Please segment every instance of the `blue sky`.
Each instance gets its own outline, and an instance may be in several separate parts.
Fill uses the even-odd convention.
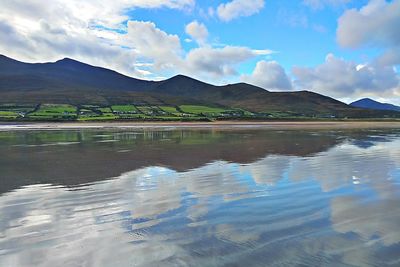
[[[244,81],[274,91],[311,90],[348,102],[361,97],[369,97],[400,104],[400,80],[398,71],[400,59],[400,0],[300,0],[296,1],[238,0],[116,0],[112,1],[102,0],[81,1],[75,0],[55,0],[48,3],[32,0],[20,1],[2,0],[0,7],[0,53],[27,62],[55,61],[64,57],[69,57],[91,64],[110,68],[130,76],[143,79],[164,79],[180,73],[215,84],[222,84]]]
[[[369,1],[355,1],[346,5],[330,6],[316,10],[306,5],[301,1],[268,1],[262,9],[255,15],[226,22],[220,21],[217,17],[203,16],[202,11],[206,12],[209,7],[215,8],[227,1],[202,1],[197,3],[197,9],[192,12],[184,12],[177,10],[164,8],[160,9],[140,9],[129,12],[130,19],[145,21],[152,21],[161,29],[169,33],[176,34],[184,38],[190,38],[185,32],[184,25],[196,20],[204,24],[208,29],[210,36],[210,42],[217,46],[221,44],[250,47],[256,49],[270,49],[278,52],[267,58],[279,61],[286,69],[290,69],[293,65],[310,66],[320,64],[328,53],[332,53],[350,60],[362,61],[369,57],[376,57],[376,49],[343,49],[336,43],[336,34],[337,20],[346,8],[359,8]],[[250,72],[254,69],[256,58],[243,65],[240,70]],[[192,43],[187,43],[183,46],[188,50],[196,46]]]

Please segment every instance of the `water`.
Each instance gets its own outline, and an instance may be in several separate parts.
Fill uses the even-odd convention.
[[[31,131],[0,132],[0,266],[400,266],[400,130],[304,131],[278,131],[254,129],[228,130],[207,130],[53,131]]]

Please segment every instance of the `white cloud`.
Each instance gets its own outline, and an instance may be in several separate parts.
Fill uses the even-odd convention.
[[[385,66],[396,65],[400,64],[400,45],[399,47],[395,47],[388,49],[381,55],[376,59],[376,62],[381,65]]]
[[[185,29],[186,33],[190,36],[201,46],[206,44],[207,40],[209,34],[207,29],[205,25],[196,21],[194,21],[186,25]]]
[[[263,61],[258,62],[252,74],[250,75],[242,75],[241,78],[242,81],[258,86],[268,90],[278,90],[287,91],[292,89],[291,80],[287,75],[284,69],[280,66],[278,62],[274,61]]]
[[[111,68],[126,74],[135,75],[135,70],[131,64],[135,61],[136,55],[134,51],[123,49],[117,46],[110,45],[109,41],[102,40],[96,36],[96,32],[90,31],[89,29],[79,28],[69,29],[55,26],[48,27],[45,22],[41,21],[38,28],[33,29],[25,33],[18,28],[4,21],[0,22],[0,53],[21,60],[29,62],[48,61],[54,61],[64,57],[72,57],[85,62],[95,65]]]
[[[12,25],[16,23],[20,26],[24,27],[35,26],[24,23],[29,21],[33,22],[45,18],[53,24],[58,24],[62,21],[70,27],[100,25],[113,28],[118,26],[122,22],[127,20],[128,18],[125,12],[132,9],[139,8],[157,8],[164,7],[178,9],[190,8],[194,6],[195,0],[116,0],[112,1],[104,0],[94,0],[90,1],[70,0],[66,1],[62,0],[55,0],[46,2],[31,0],[3,0],[0,4],[1,12],[0,17],[7,17]],[[9,13],[17,16],[10,16]]]
[[[138,56],[138,48],[130,49],[119,45],[125,43],[129,36],[136,29],[128,22],[128,29],[122,23],[129,18],[124,14],[128,9],[143,8],[154,8],[163,7],[184,9],[194,6],[194,0],[135,0],[131,1],[125,0],[108,1],[104,0],[86,1],[80,1],[76,0],[66,1],[57,0],[48,2],[30,0],[26,1],[18,0],[5,0],[0,2],[0,49],[0,53],[26,62],[54,61],[64,57],[69,57],[95,65],[107,67],[132,76],[142,76],[134,67],[134,63]],[[110,28],[122,31],[127,30],[129,34],[120,34]],[[138,36],[135,44],[141,44],[147,40],[138,41]],[[143,28],[150,29],[149,25],[144,24]],[[151,52],[159,52],[152,46]],[[172,48],[168,45],[165,49]],[[175,41],[173,45],[177,46]],[[132,44],[127,46],[131,48]]]
[[[224,76],[228,76],[237,74],[234,66],[244,61],[258,55],[250,49],[245,47],[225,46],[227,47],[219,48],[203,47],[191,50],[188,54],[186,58],[186,66],[190,73],[198,75],[205,74],[210,75],[216,78]]]
[[[180,38],[176,35],[171,35],[157,28],[155,24],[151,22],[128,21],[127,34],[120,35],[120,44],[135,50],[138,55],[146,59],[154,61],[154,67],[157,69],[165,69],[177,64],[179,62],[182,52]]]
[[[268,50],[254,50],[244,47],[223,46],[222,48],[214,48],[207,44],[208,31],[204,25],[195,21],[187,25],[186,29],[188,34],[200,44],[201,48],[187,51],[182,48],[180,37],[166,32],[159,28],[152,22],[132,20],[126,15],[126,11],[137,8],[154,8],[163,7],[179,9],[185,9],[194,7],[195,0],[118,0],[110,2],[105,0],[96,0],[83,2],[76,0],[66,1],[58,0],[47,2],[31,0],[5,0],[0,2],[0,53],[24,62],[39,62],[54,61],[64,57],[68,57],[94,65],[113,69],[127,75],[142,78],[154,79],[161,76],[168,76],[184,72],[189,75],[215,82],[217,78],[222,80],[224,76],[236,73],[236,65],[250,58],[272,53]],[[137,65],[137,61],[146,65]]]
[[[138,58],[153,62],[152,69],[157,71],[165,69],[174,71],[178,71],[194,77],[203,78],[220,79],[226,76],[236,75],[236,65],[248,59],[262,55],[273,53],[271,50],[252,50],[246,47],[228,46],[221,48],[215,48],[206,45],[206,41],[208,33],[204,25],[195,22],[190,24],[186,29],[202,47],[190,50],[186,55],[181,46],[180,40],[177,35],[171,35],[157,28],[155,24],[150,22],[128,21],[127,34],[120,35],[118,40],[119,44],[135,50]]]
[[[351,48],[356,48],[368,46],[388,49],[378,60],[382,65],[400,64],[400,58],[400,0],[396,0],[389,2],[382,0],[371,0],[370,2],[359,10],[353,9],[347,11],[338,19],[337,39],[339,44],[344,47]]]
[[[296,84],[299,88],[311,90],[315,91],[345,100],[351,100],[362,97],[371,97],[392,102],[398,97],[399,87],[399,76],[393,68],[393,65],[400,63],[400,0],[394,0],[389,2],[384,0],[370,0],[367,4],[360,9],[352,9],[345,11],[343,15],[338,19],[337,40],[342,47],[356,49],[358,48],[369,47],[384,49],[383,54],[368,63],[359,64],[342,59],[336,58],[332,55],[327,55],[326,62],[314,68],[293,67],[293,73],[297,77]],[[344,5],[351,1],[346,0],[340,1],[305,0],[303,3],[317,9],[327,6],[338,5]]]
[[[271,50],[267,49],[257,50],[258,49],[254,49],[252,50],[253,54],[260,56],[264,56],[276,53],[276,51]]]
[[[220,19],[224,21],[230,21],[239,17],[245,17],[250,16],[259,12],[264,6],[264,0],[234,0],[232,1],[224,4],[220,4],[217,9],[217,14]]]
[[[130,48],[135,51],[137,58],[143,58],[144,61],[149,61],[153,62],[152,71],[168,70],[182,73],[199,78],[218,80],[227,76],[236,75],[236,66],[246,60],[255,57],[274,53],[270,50],[253,50],[247,47],[229,46],[225,46],[221,48],[214,48],[206,44],[207,30],[202,24],[195,23],[186,28],[201,46],[191,50],[185,55],[185,53],[181,46],[180,39],[177,35],[171,35],[157,28],[154,23],[148,22],[128,21],[127,34],[120,35],[118,39],[119,45]]]
[[[374,64],[366,64],[362,65],[336,57],[332,54],[328,54],[324,63],[313,68],[298,67],[294,67],[292,71],[296,78],[295,84],[300,88],[310,90],[335,97],[344,98],[366,96],[394,97],[396,91],[400,87],[399,83],[400,79],[392,67],[388,67],[378,66]]]

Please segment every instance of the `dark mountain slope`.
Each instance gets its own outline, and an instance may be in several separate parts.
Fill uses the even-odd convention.
[[[0,55],[0,103],[60,103],[83,104],[99,104],[103,105],[133,103],[139,104],[164,105],[200,104],[210,106],[221,106],[242,108],[253,112],[270,113],[282,112],[288,114],[314,116],[316,115],[350,117],[363,117],[393,115],[391,111],[377,111],[355,108],[331,98],[308,91],[296,92],[269,92],[259,87],[243,83],[232,84],[223,86],[216,86],[181,75],[159,82],[141,80],[125,76],[114,71],[82,63],[68,58],[52,63],[24,63]]]
[[[45,90],[49,89],[53,90],[78,89],[82,88],[96,90],[140,91],[144,87],[149,86],[152,82],[134,79],[104,68],[96,67],[66,58],[53,63],[38,63],[32,64],[19,62],[4,56],[0,56],[0,91],[5,90]]]
[[[379,110],[385,110],[400,111],[400,106],[396,106],[392,104],[387,103],[383,103],[373,100],[369,98],[364,98],[350,104],[350,105],[355,107],[368,109]]]
[[[246,98],[265,96],[268,91],[255,86],[243,83],[234,84],[222,86],[216,86],[202,82],[192,78],[181,75],[178,75],[167,80],[159,82],[151,91],[158,93],[198,99],[207,102],[221,103],[222,100],[240,101]]]
[[[347,110],[349,109],[348,105],[334,99],[310,92],[306,91],[301,91],[297,92],[269,92],[262,95],[258,94],[254,94],[250,97],[243,98],[241,101],[230,101],[230,99],[226,99],[221,102],[222,104],[242,107],[246,106],[251,108],[256,111],[261,112],[277,111],[299,113],[310,115],[317,113],[329,113],[340,110]]]
[[[281,111],[290,111],[296,113],[314,114],[316,110],[327,113],[332,111],[349,109],[348,105],[334,99],[308,91],[294,92],[270,92],[259,87],[244,83],[231,84],[223,86],[214,86],[182,75],[178,75],[167,80],[160,82],[152,91],[197,99],[209,103],[215,103],[224,106],[236,107],[258,112]]]

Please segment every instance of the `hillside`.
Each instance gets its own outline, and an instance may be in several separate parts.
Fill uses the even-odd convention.
[[[369,109],[378,110],[384,110],[399,111],[400,113],[400,106],[398,106],[391,104],[387,103],[383,103],[373,100],[369,98],[364,98],[362,99],[361,99],[351,103],[350,105],[354,107]]]
[[[136,111],[145,115],[156,113],[165,114],[159,106],[176,108],[176,111],[165,112],[171,115],[191,113],[191,107],[186,112],[179,106],[186,105],[196,105],[222,109],[231,113],[255,114],[259,116],[280,117],[372,117],[395,116],[392,111],[379,111],[367,110],[353,107],[329,97],[308,91],[292,92],[270,92],[262,88],[244,83],[231,84],[222,86],[211,85],[183,75],[179,75],[163,81],[147,81],[125,76],[112,70],[93,66],[67,58],[51,63],[23,63],[4,56],[0,56],[0,104],[7,105],[27,105],[34,106],[42,104],[65,104],[77,106],[77,114],[88,105],[98,105],[98,109],[91,110],[97,114],[102,114],[101,107],[112,107],[112,105],[126,105],[149,106],[152,111]],[[206,111],[197,113],[204,115]],[[36,111],[32,110],[27,113]]]

